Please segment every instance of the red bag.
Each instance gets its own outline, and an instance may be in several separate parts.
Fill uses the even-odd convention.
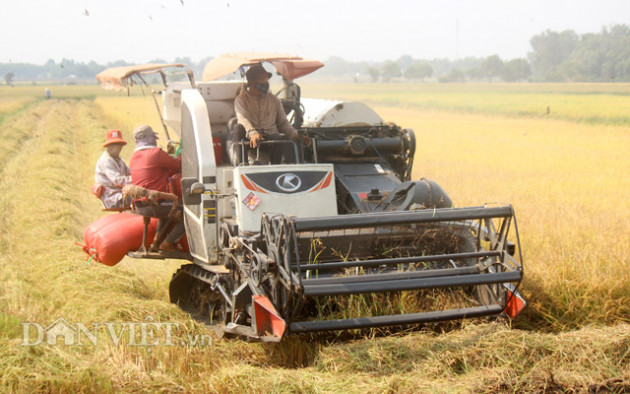
[[[109,266],[113,266],[122,260],[129,251],[139,250],[142,242],[144,227],[143,216],[123,212],[116,214],[108,215],[96,221],[87,227],[84,232],[84,239],[85,245],[81,245],[84,251],[94,260]],[[149,248],[155,236],[158,221],[156,218],[152,218],[148,228],[147,240],[145,247]],[[189,248],[186,236],[183,236],[177,244],[180,250],[185,252],[189,252]]]
[[[83,250],[95,260],[109,266],[114,266],[123,259],[128,252],[140,249],[144,228],[143,216],[123,212],[115,214],[108,215],[96,221],[87,227],[84,232],[84,243]],[[158,220],[152,217],[148,230],[146,247],[149,247],[155,236]]]

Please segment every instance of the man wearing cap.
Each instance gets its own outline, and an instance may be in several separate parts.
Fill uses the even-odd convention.
[[[274,95],[269,93],[269,80],[273,74],[266,71],[260,63],[250,67],[246,73],[247,86],[235,100],[235,110],[238,124],[232,132],[232,140],[237,141],[247,138],[251,148],[256,148],[261,141],[290,139],[297,143],[300,139],[299,135],[289,122],[279,99]],[[295,162],[293,147],[283,144],[288,146],[273,145],[271,149],[271,164],[280,164],[283,153],[287,162]],[[311,141],[307,136],[302,139],[308,147]]]
[[[106,141],[102,146],[106,149],[99,158],[95,167],[95,182],[100,190],[99,197],[102,201],[105,209],[124,208],[122,192],[122,187],[131,182],[130,169],[124,161],[120,157],[120,153],[122,149],[127,143],[122,137],[121,131],[116,129],[106,131]]]
[[[169,193],[169,178],[175,174],[181,172],[181,157],[173,158],[157,146],[157,135],[149,125],[141,125],[136,128],[133,133],[136,143],[136,147],[130,161],[132,183],[146,189]],[[177,252],[176,244],[185,232],[183,221],[179,220],[168,234],[165,240],[159,246],[159,250],[163,252]],[[157,233],[167,224],[167,216],[172,207],[172,201],[161,201],[157,207],[137,207],[138,211],[146,210],[163,217],[159,217]]]

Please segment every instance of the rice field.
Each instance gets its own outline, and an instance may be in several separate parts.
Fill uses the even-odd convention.
[[[23,107],[28,103],[32,101],[32,100],[26,97],[19,98],[5,97],[0,97],[0,114],[13,112]]]
[[[134,91],[130,96],[101,91],[93,86],[51,87],[53,100],[43,100],[43,87],[0,88],[0,187],[0,333],[0,392],[516,392],[531,391],[620,392],[630,390],[630,241],[630,158],[626,152],[630,146],[630,84],[401,85],[304,85],[302,95],[368,101],[384,119],[414,130],[418,144],[413,176],[437,180],[459,207],[505,201],[515,206],[524,256],[525,278],[521,287],[530,307],[514,322],[466,321],[459,328],[445,332],[430,330],[348,341],[308,336],[291,338],[277,346],[227,340],[183,345],[187,338],[207,336],[207,330],[168,302],[168,281],[180,263],[126,260],[112,268],[91,262],[74,242],[81,242],[84,227],[102,215],[98,201],[88,193],[106,129],[119,127],[128,141],[134,127],[145,122],[160,130],[152,97]],[[81,323],[158,321],[178,323],[177,346],[145,347],[113,342],[105,334],[96,345],[23,346],[23,322],[51,323],[60,317]],[[132,150],[128,145],[121,155],[128,160]]]
[[[303,94],[311,93],[313,97],[329,98],[334,97],[400,107],[444,110],[470,114],[502,115],[516,117],[537,117],[600,124],[630,125],[630,84],[472,84],[373,84],[303,85]]]

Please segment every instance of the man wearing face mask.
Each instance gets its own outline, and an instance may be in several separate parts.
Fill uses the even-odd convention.
[[[237,141],[247,138],[251,148],[257,148],[262,141],[290,139],[297,143],[301,137],[288,121],[280,100],[274,95],[269,93],[269,80],[273,74],[266,71],[260,63],[250,67],[246,73],[247,87],[235,100],[235,109],[238,125],[233,129],[232,140]],[[270,147],[271,164],[280,164],[283,154],[286,162],[295,162],[294,151],[293,147],[287,144],[275,144]],[[307,136],[302,138],[305,145],[310,146],[310,140]]]
[[[98,190],[96,193],[102,201],[105,208],[107,209],[124,207],[122,192],[122,187],[131,182],[130,169],[120,156],[121,149],[128,143],[122,137],[121,131],[116,129],[106,131],[106,141],[103,145],[105,150],[100,157],[95,167],[95,185]]]

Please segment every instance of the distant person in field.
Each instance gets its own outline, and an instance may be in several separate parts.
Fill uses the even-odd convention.
[[[121,131],[116,129],[106,131],[106,142],[102,145],[105,149],[98,161],[95,168],[95,181],[94,192],[102,201],[105,208],[123,208],[125,205],[123,201],[122,187],[131,182],[130,169],[120,156],[120,152],[127,143],[122,137]]]
[[[280,100],[273,94],[269,94],[269,80],[273,74],[266,71],[260,63],[250,67],[246,73],[247,85],[235,100],[235,110],[238,123],[232,131],[231,140],[236,141],[248,139],[250,148],[258,148],[260,141],[283,140],[290,139],[297,143],[301,137],[288,121]],[[286,162],[295,162],[294,148],[288,144],[275,144],[264,148],[269,153],[272,164],[280,164],[283,155]],[[311,141],[307,136],[303,140],[308,147]]]
[[[181,157],[173,158],[157,146],[157,135],[149,125],[141,125],[136,128],[133,133],[136,143],[136,147],[130,161],[132,183],[145,189],[168,193],[174,193],[169,188],[170,177],[181,172]],[[173,207],[173,201],[167,200],[160,200],[158,206],[136,203],[136,208],[141,214],[159,217],[157,232],[158,234],[168,222],[167,216]],[[170,253],[177,252],[176,244],[185,232],[183,220],[179,219],[167,235],[165,240],[159,245],[152,246],[153,250]]]

